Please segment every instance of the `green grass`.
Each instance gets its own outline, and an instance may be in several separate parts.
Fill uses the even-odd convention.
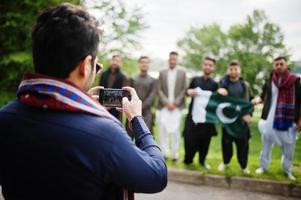
[[[171,160],[167,160],[168,167],[199,171],[203,173],[213,174],[220,175],[224,175],[228,177],[235,176],[239,176],[259,178],[261,179],[284,180],[288,181],[289,179],[284,175],[281,164],[281,151],[277,145],[274,146],[272,153],[271,161],[269,171],[262,175],[258,175],[254,172],[259,166],[259,155],[262,147],[260,134],[257,128],[257,124],[259,117],[260,110],[256,109],[255,115],[252,119],[251,128],[251,132],[252,136],[250,140],[248,166],[251,172],[250,176],[242,173],[236,157],[236,148],[234,142],[233,145],[234,153],[229,167],[225,171],[221,172],[217,170],[217,166],[222,162],[221,141],[221,129],[218,125],[218,136],[212,138],[209,150],[206,161],[210,164],[212,168],[210,170],[206,170],[198,164],[198,154],[195,154],[194,161],[191,165],[187,166],[183,163],[184,157],[184,150],[183,137],[181,138],[180,157],[180,162],[175,164]],[[297,179],[296,183],[301,183],[301,140],[297,139],[293,162],[293,174]],[[157,134],[157,129],[155,126],[155,138],[158,139]],[[184,119],[183,117],[182,124],[182,131]]]

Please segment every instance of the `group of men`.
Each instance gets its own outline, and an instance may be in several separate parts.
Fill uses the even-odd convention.
[[[180,122],[182,115],[182,111],[185,106],[185,97],[187,86],[186,74],[185,70],[178,65],[178,52],[171,52],[169,55],[169,68],[161,71],[158,80],[154,79],[148,74],[150,61],[149,57],[143,56],[138,59],[139,69],[139,74],[132,76],[134,77],[127,78],[121,69],[122,61],[121,57],[118,55],[113,55],[110,62],[110,65],[107,70],[103,72],[100,78],[100,87],[120,89],[126,85],[131,86],[136,90],[139,97],[143,103],[142,114],[149,129],[152,130],[155,118],[152,109],[156,96],[158,96],[158,113],[157,118],[159,133],[159,138],[161,150],[166,159],[171,153],[172,160],[176,162],[179,158],[180,134]],[[122,121],[122,115],[114,108],[109,108],[109,112],[121,121]],[[131,130],[127,128],[129,135],[132,135]]]
[[[286,176],[292,180],[295,180],[291,168],[295,142],[298,131],[301,127],[300,109],[301,99],[301,92],[300,79],[295,75],[289,71],[286,57],[277,57],[273,62],[273,69],[270,76],[264,85],[262,93],[259,97],[254,97],[250,86],[248,82],[241,77],[241,67],[239,61],[234,60],[229,63],[227,67],[227,74],[217,83],[212,76],[216,68],[216,60],[211,57],[205,57],[202,62],[202,76],[193,77],[188,87],[187,82],[186,71],[178,65],[178,52],[170,52],[168,62],[169,67],[160,71],[157,81],[148,74],[150,60],[147,56],[140,57],[138,61],[139,65],[140,73],[128,79],[120,70],[121,62],[121,56],[112,56],[111,65],[107,71],[103,73],[100,79],[100,85],[106,87],[113,87],[117,84],[119,89],[124,85],[129,85],[135,88],[139,97],[143,103],[143,116],[149,128],[152,130],[154,122],[154,116],[152,112],[152,106],[157,96],[157,113],[156,118],[158,129],[158,136],[160,147],[165,159],[170,158],[174,162],[178,162],[179,158],[180,136],[180,125],[182,117],[182,111],[185,106],[185,96],[191,97],[191,101],[185,121],[183,133],[185,154],[184,157],[184,163],[188,165],[192,163],[195,155],[198,151],[199,157],[199,164],[205,168],[210,170],[211,166],[205,161],[207,156],[212,136],[217,136],[217,131],[215,125],[210,123],[195,123],[192,119],[192,113],[194,98],[197,94],[196,88],[209,91],[216,92],[224,96],[229,96],[250,102],[254,105],[263,103],[262,119],[259,122],[258,127],[261,134],[263,147],[260,156],[260,166],[255,172],[261,174],[268,170],[272,148],[274,144],[278,144],[282,151],[282,164]],[[223,162],[216,168],[221,171],[228,167],[233,155],[233,143],[235,143],[237,151],[237,158],[243,173],[250,174],[248,166],[249,142],[251,135],[249,125],[251,121],[251,115],[242,117],[243,123],[247,124],[246,129],[242,132],[238,134],[242,137],[237,138],[227,132],[226,128],[222,128],[222,137],[221,142]],[[112,81],[114,76],[123,78]],[[113,109],[110,113],[114,114]],[[115,68],[119,69],[114,71]]]
[[[79,199],[92,200],[99,199],[122,200],[134,200],[134,193],[154,193],[162,191],[167,186],[167,169],[165,161],[169,155],[174,162],[179,160],[180,126],[182,110],[185,106],[185,95],[191,96],[193,102],[196,95],[196,87],[251,101],[251,95],[247,82],[240,77],[241,71],[239,63],[235,61],[229,64],[227,74],[218,85],[211,76],[216,66],[216,61],[212,58],[206,57],[203,62],[203,76],[193,78],[188,90],[186,83],[186,72],[178,66],[178,54],[174,52],[169,53],[169,68],[161,71],[157,81],[148,75],[149,57],[141,57],[139,61],[140,73],[128,80],[121,70],[121,56],[113,56],[110,68],[101,74],[100,85],[110,88],[122,88],[130,93],[131,98],[123,98],[122,109],[105,109],[92,94],[99,93],[99,88],[90,88],[101,67],[98,63],[99,45],[102,37],[97,20],[83,8],[65,2],[55,7],[46,9],[38,16],[32,31],[32,49],[34,72],[25,73],[17,91],[17,98],[0,109],[0,159],[0,184],[4,199]],[[260,167],[255,172],[262,173],[268,169],[272,147],[277,143],[281,148],[283,157],[282,162],[285,173],[291,180],[295,179],[291,172],[291,164],[296,135],[301,127],[300,111],[301,93],[300,79],[288,71],[286,57],[277,57],[273,63],[273,70],[270,77],[264,86],[262,95],[252,100],[253,104],[264,103],[259,129],[262,134],[263,148],[260,158]],[[185,122],[184,134],[185,154],[184,162],[190,165],[196,152],[200,155],[199,163],[209,169],[206,159],[211,137],[217,134],[214,124],[194,124],[191,119],[191,104]],[[229,165],[232,155],[232,143],[236,143],[239,162],[243,171],[249,173],[247,166],[250,132],[247,128],[239,139],[231,136],[223,128],[222,137],[223,162],[218,168],[222,170]],[[158,93],[158,113],[157,117],[160,145],[163,153],[156,144],[152,135],[153,116],[151,111],[153,100]],[[134,143],[120,122],[121,116],[119,111],[124,112],[136,143]],[[250,116],[242,116],[246,123],[250,123]],[[133,87],[123,87],[129,84]]]

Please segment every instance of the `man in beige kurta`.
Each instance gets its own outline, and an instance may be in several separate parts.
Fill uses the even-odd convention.
[[[158,92],[159,96],[158,103],[158,123],[159,143],[163,154],[166,158],[170,156],[174,162],[178,161],[179,156],[180,134],[180,122],[182,114],[182,110],[185,106],[185,94],[187,87],[186,73],[184,69],[180,68],[178,65],[178,52],[171,52],[169,55],[169,68],[161,71],[159,76],[158,83]]]

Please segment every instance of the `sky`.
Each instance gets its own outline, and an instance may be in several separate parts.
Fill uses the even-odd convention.
[[[270,21],[279,25],[285,37],[284,42],[289,49],[292,56],[292,60],[297,61],[301,60],[301,0],[126,0],[125,2],[129,7],[140,6],[145,14],[145,20],[149,28],[140,33],[142,45],[142,49],[137,52],[135,52],[136,56],[143,55],[147,55],[153,58],[162,59],[167,59],[169,51],[178,50],[176,43],[179,39],[183,38],[191,26],[195,26],[199,27],[215,23],[219,24],[225,32],[233,24],[240,23],[245,20],[247,15],[251,14],[254,9],[264,10]]]

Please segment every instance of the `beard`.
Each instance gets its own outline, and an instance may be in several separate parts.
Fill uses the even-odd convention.
[[[208,71],[204,70],[203,73],[204,75],[209,76],[211,75],[211,71]]]

